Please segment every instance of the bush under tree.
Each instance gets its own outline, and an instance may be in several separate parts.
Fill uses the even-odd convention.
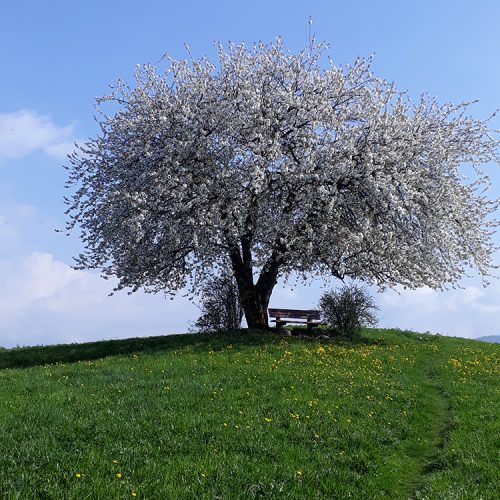
[[[333,328],[347,335],[353,335],[357,333],[361,327],[368,326],[373,326],[377,324],[376,312],[378,309],[373,299],[365,288],[354,284],[344,286],[338,290],[327,291],[321,296],[319,306],[324,320]]]
[[[202,313],[195,323],[194,329],[201,332],[220,331],[232,331],[240,328],[243,315],[243,311],[236,282],[232,276],[228,274],[212,277],[205,282],[201,290],[202,302],[201,309]]]

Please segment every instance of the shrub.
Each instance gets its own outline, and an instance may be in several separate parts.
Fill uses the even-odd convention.
[[[216,276],[208,280],[204,285],[201,291],[202,301],[201,309],[202,313],[195,323],[194,329],[201,332],[218,331],[225,331],[236,330],[240,328],[243,315],[243,311],[236,282],[232,276],[225,274],[220,276]]]
[[[374,311],[378,310],[373,298],[369,294],[365,288],[352,284],[343,286],[340,290],[327,291],[321,296],[319,306],[324,320],[332,327],[348,335],[353,335],[363,326],[373,326],[378,322]]]

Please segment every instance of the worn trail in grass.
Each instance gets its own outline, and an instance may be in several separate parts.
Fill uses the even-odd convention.
[[[447,432],[451,423],[450,401],[436,367],[445,362],[448,349],[442,347],[439,351],[423,359],[420,366],[422,377],[421,385],[425,392],[421,401],[423,413],[427,418],[427,427],[426,432],[414,446],[410,446],[406,451],[415,461],[413,470],[405,478],[409,488],[407,498],[419,497],[429,474],[440,468],[440,454],[445,444]]]

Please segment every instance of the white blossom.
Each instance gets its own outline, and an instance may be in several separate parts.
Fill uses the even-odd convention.
[[[116,112],[109,116],[100,111],[101,133],[72,155],[69,169],[68,230],[78,226],[85,249],[77,261],[81,267],[94,268],[119,278],[119,287],[174,293],[190,282],[195,289],[201,279],[229,261],[236,277],[249,323],[262,324],[251,318],[254,305],[262,318],[277,278],[297,271],[305,278],[317,275],[351,276],[383,287],[401,284],[409,288],[454,286],[470,265],[486,279],[491,274],[493,247],[490,231],[498,224],[492,217],[499,203],[485,198],[484,190],[490,182],[479,166],[499,162],[497,134],[489,129],[487,122],[467,116],[468,103],[439,105],[435,99],[423,96],[415,103],[391,84],[371,74],[370,60],[360,59],[351,65],[322,67],[322,55],[327,46],[313,42],[298,54],[288,54],[279,38],[271,46],[260,43],[247,50],[243,45],[220,46],[217,66],[206,59],[181,61],[166,57],[167,70],[149,65],[137,67],[133,87],[121,81],[98,104],[112,103]]]

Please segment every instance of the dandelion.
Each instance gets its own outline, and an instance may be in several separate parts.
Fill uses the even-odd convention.
[[[131,494],[131,496],[136,497],[137,495],[138,494],[134,491],[132,491]]]
[[[80,473],[76,473],[75,476],[77,478],[81,478],[81,474]]]
[[[303,470],[299,469],[296,471],[296,475],[300,477],[302,476],[302,471]]]
[[[272,422],[272,419],[266,417],[265,416],[264,421],[268,423]]]
[[[116,477],[119,479],[122,478],[122,474],[120,473],[116,473]]]

